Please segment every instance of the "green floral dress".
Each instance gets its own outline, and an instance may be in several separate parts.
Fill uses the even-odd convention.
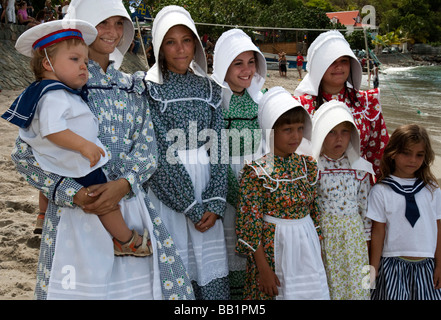
[[[270,153],[246,166],[241,179],[238,206],[236,227],[238,240],[236,249],[240,253],[247,255],[247,272],[244,295],[246,299],[259,299],[268,300],[273,298],[260,291],[257,284],[258,272],[253,253],[262,243],[269,265],[275,270],[274,249],[275,225],[264,220],[264,215],[282,219],[300,219],[310,215],[316,227],[318,228],[319,214],[315,184],[317,176],[317,164],[312,158],[299,155],[294,153],[288,158],[278,157]],[[320,236],[320,229],[316,230]]]
[[[258,112],[258,104],[252,99],[247,90],[245,90],[243,95],[239,96],[233,94],[230,101],[228,109],[224,109],[223,112],[225,127],[228,131],[229,139],[229,155],[237,160],[240,156],[253,154],[257,152],[261,141],[261,134],[257,116]],[[235,252],[236,236],[235,232],[236,214],[236,208],[239,190],[240,172],[244,166],[243,158],[235,161],[230,158],[230,165],[228,168],[228,182],[227,207],[225,215],[224,224],[228,254],[230,289],[231,298],[235,300],[242,300],[245,277],[246,257]]]

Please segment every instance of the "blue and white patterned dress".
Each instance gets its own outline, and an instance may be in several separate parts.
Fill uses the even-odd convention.
[[[89,80],[87,85],[89,93],[89,106],[99,121],[99,137],[111,159],[103,168],[109,180],[125,179],[130,183],[132,190],[120,203],[125,220],[129,227],[140,231],[144,228],[149,229],[155,252],[153,257],[142,258],[128,257],[114,257],[111,237],[99,223],[98,216],[91,214],[86,214],[73,204],[73,196],[83,187],[70,178],[64,178],[41,170],[33,157],[31,148],[18,138],[12,156],[18,170],[30,184],[44,192],[49,200],[42,236],[40,255],[38,265],[35,295],[37,299],[57,298],[104,299],[194,299],[194,294],[188,276],[171,238],[143,190],[141,186],[148,180],[157,167],[157,154],[153,128],[146,99],[141,93],[145,90],[141,82],[117,70],[110,64],[105,73],[97,62],[89,61]],[[84,261],[84,265],[72,269],[70,264],[61,265],[70,259],[77,261]],[[83,288],[80,279],[92,276],[93,282]],[[87,254],[87,260],[77,257],[79,252]],[[76,277],[69,279],[71,283],[65,281],[67,276]],[[73,226],[77,226],[79,230],[71,230]]]
[[[213,227],[203,233],[196,230],[194,224],[200,221],[204,213],[208,211],[217,214],[220,218],[224,216],[226,202],[228,159],[222,162],[222,147],[221,138],[224,125],[221,106],[221,88],[211,79],[188,72],[184,74],[177,74],[169,71],[162,84],[148,82],[148,99],[154,125],[159,153],[158,168],[147,183],[150,188],[149,195],[175,241],[191,279],[198,283],[198,287],[204,287],[201,299],[221,299],[229,297],[227,276],[228,266],[222,219],[218,219]]]

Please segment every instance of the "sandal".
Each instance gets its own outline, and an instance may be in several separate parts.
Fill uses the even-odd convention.
[[[44,223],[45,213],[38,213],[37,219],[35,225],[35,227],[33,233],[36,234],[42,234],[42,230]]]
[[[150,237],[147,229],[144,229],[144,232],[141,245],[137,246],[136,245],[140,236],[135,230],[132,230],[132,237],[127,243],[122,243],[115,238],[113,238],[114,248],[114,254],[117,256],[128,256],[143,257],[150,256],[153,252]]]

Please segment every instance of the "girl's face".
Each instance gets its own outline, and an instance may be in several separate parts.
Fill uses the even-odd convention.
[[[61,81],[66,85],[73,89],[78,89],[84,86],[88,80],[88,71],[87,67],[88,61],[88,48],[85,44],[73,45],[68,46],[65,41],[58,44],[54,57],[50,58],[53,70],[46,58],[43,61],[43,66],[47,71],[44,78]]]
[[[322,85],[325,92],[333,94],[339,92],[343,87],[349,76],[350,72],[350,62],[351,58],[347,56],[343,56],[335,60],[329,67],[323,76],[322,81]],[[334,91],[339,90],[336,92]]]
[[[89,46],[90,54],[92,58],[97,55],[103,56],[107,56],[114,52],[114,51],[119,44],[122,38],[124,31],[124,18],[119,16],[113,16],[115,17],[110,17],[99,23],[96,27],[98,34],[96,40]]]
[[[168,70],[180,74],[186,74],[190,64],[194,57],[196,44],[193,32],[185,26],[181,25],[177,25],[169,29],[162,42],[161,51],[163,53]]]
[[[395,162],[395,170],[392,174],[398,177],[403,178],[415,178],[415,172],[418,171],[424,162],[425,158],[425,147],[423,141],[413,144],[407,146],[404,151],[393,156],[392,158]]]
[[[297,149],[301,142],[303,137],[304,123],[294,123],[292,124],[285,124],[278,126],[274,129],[274,154],[278,156],[285,157],[289,157]]]
[[[335,160],[341,158],[345,152],[349,144],[351,139],[352,125],[347,123],[340,123],[331,130],[327,135],[324,141],[322,148],[322,153],[330,158]]]
[[[232,91],[240,92],[249,87],[256,71],[256,61],[254,51],[247,51],[238,55],[232,62],[226,74],[225,79]]]

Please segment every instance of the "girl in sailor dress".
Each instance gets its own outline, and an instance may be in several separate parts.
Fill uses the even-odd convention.
[[[152,30],[154,54],[157,62],[148,72],[146,77],[148,88],[146,94],[149,102],[158,148],[158,168],[145,187],[154,205],[168,229],[183,261],[193,285],[197,299],[229,299],[228,266],[225,239],[222,219],[224,215],[227,189],[227,172],[228,162],[222,160],[222,145],[221,140],[223,125],[221,102],[221,88],[206,75],[206,63],[204,51],[191,16],[186,10],[178,6],[167,6],[158,13],[154,21]]]
[[[322,105],[314,115],[313,120],[312,144],[313,156],[318,161],[319,179],[317,184],[320,213],[320,225],[323,236],[321,243],[323,259],[326,271],[331,300],[367,300],[370,296],[369,286],[365,284],[365,279],[369,279],[368,241],[370,240],[371,222],[366,216],[367,206],[367,199],[370,188],[370,176],[373,172],[372,165],[360,156],[359,149],[359,136],[351,112],[343,102],[331,101]]]
[[[372,189],[369,196],[369,206],[367,215],[372,221],[372,228],[370,262],[376,273],[376,281],[371,298],[375,300],[441,300],[441,191],[430,168],[435,157],[427,131],[422,127],[416,124],[409,124],[398,127],[393,133],[385,150],[381,165],[382,176]]]
[[[238,239],[236,248],[238,252],[247,255],[247,274],[244,293],[245,299],[329,299],[329,294],[324,267],[320,256],[319,229],[319,213],[317,203],[317,192],[316,188],[317,170],[316,162],[310,157],[296,154],[295,150],[302,140],[304,130],[306,138],[310,139],[311,123],[309,115],[285,89],[276,86],[264,94],[259,104],[259,121],[261,128],[265,130],[264,137],[265,148],[272,151],[245,166],[240,184],[236,230]],[[274,127],[274,147],[270,143]]]

